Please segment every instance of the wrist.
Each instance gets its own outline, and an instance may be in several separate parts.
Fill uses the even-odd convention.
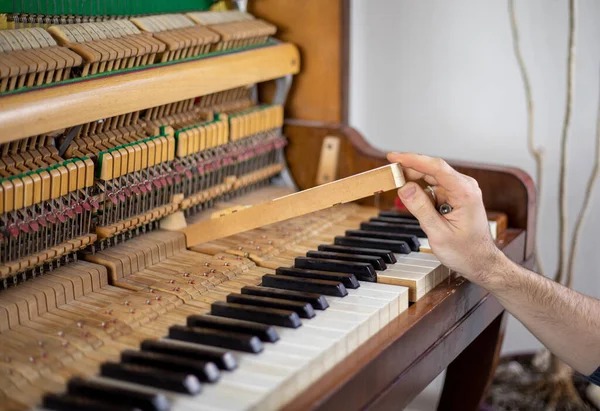
[[[482,264],[473,274],[472,281],[493,293],[501,292],[510,286],[513,282],[511,279],[514,275],[515,271],[514,264],[501,250],[494,246],[493,248],[485,258],[481,258]]]

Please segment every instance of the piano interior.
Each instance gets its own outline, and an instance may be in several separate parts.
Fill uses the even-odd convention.
[[[210,1],[133,2],[109,0],[70,5],[23,0],[0,5],[0,106],[0,410],[151,410],[398,409],[406,405],[445,368],[447,374],[439,409],[477,410],[495,368],[506,315],[499,303],[482,289],[443,266],[432,253],[416,218],[395,207],[395,190],[384,191],[282,221],[192,245],[184,232],[206,230],[206,222],[271,200],[387,165],[384,153],[372,148],[346,120],[348,2],[333,0],[327,3],[263,0],[238,11]],[[479,180],[495,241],[515,261],[529,265],[532,254],[535,195],[531,178],[519,170],[491,165],[451,162],[454,167]]]

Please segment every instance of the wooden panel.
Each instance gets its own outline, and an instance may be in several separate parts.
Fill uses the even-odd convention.
[[[299,47],[303,65],[301,73],[295,78],[286,107],[286,116],[298,119],[347,123],[348,64],[349,0],[304,0],[300,1],[284,0],[262,0],[248,2],[248,11],[278,26],[277,38],[295,44]],[[263,91],[268,95],[271,91],[269,88]]]
[[[323,139],[327,136],[337,136],[341,138],[340,151],[337,174],[340,178],[387,164],[385,153],[370,146],[358,132],[350,127],[333,123],[311,122],[296,120],[287,120],[284,132],[289,139],[289,143],[286,149],[286,156],[293,178],[301,190],[314,186],[318,165],[318,157],[313,154],[320,152]],[[522,170],[512,167],[447,160],[449,163],[463,173],[471,176],[477,180],[482,190],[484,203],[488,210],[505,212],[508,217],[508,223],[510,227],[524,229],[529,233],[521,261],[528,259],[533,253],[533,244],[535,229],[535,211],[536,193],[533,181],[529,175]],[[373,196],[360,203],[371,205],[377,205],[383,208],[392,208],[397,195],[394,191],[380,195],[376,204]],[[389,150],[401,150],[401,147],[393,147]]]
[[[28,91],[0,97],[0,143],[52,131],[122,114],[199,96],[297,73],[300,66],[298,50],[293,44],[281,44],[247,51],[146,69],[68,84]]]
[[[498,363],[508,315],[505,310],[448,366],[446,373],[445,382],[439,402],[438,411],[450,411],[458,409],[479,411]],[[463,334],[468,334],[474,328],[470,322],[466,321],[460,325],[469,327]],[[466,390],[464,376],[468,375],[470,380]],[[455,342],[450,339],[446,343],[454,344]]]
[[[349,203],[371,195],[376,191],[389,191],[401,187],[405,182],[400,167],[396,164],[388,164],[373,170],[370,170],[335,181],[245,208],[234,208],[233,212],[219,211],[214,218],[194,223],[180,230],[186,237],[187,247],[191,247],[202,243],[268,225],[342,204]]]

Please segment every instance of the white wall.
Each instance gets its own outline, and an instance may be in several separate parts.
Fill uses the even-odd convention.
[[[385,150],[412,151],[453,159],[480,161],[520,167],[533,176],[534,163],[526,148],[526,107],[522,82],[513,51],[506,0],[353,0],[351,16],[351,56],[350,123],[364,135],[372,145]],[[543,264],[548,272],[553,271],[557,260],[558,228],[558,150],[565,107],[568,27],[568,0],[517,0],[516,7],[525,61],[530,71],[534,98],[536,140],[546,147],[545,191],[539,201],[543,204],[538,232]],[[569,148],[568,193],[569,230],[573,229],[574,216],[581,204],[584,186],[592,166],[598,104],[600,69],[600,1],[580,1],[578,17],[575,97]],[[577,262],[574,289],[600,298],[600,258],[593,227],[600,227],[600,193],[596,193],[583,234]],[[541,346],[518,322],[511,318],[503,352],[522,351]]]

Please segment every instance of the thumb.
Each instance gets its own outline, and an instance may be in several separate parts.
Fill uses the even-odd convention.
[[[399,188],[398,193],[400,198],[407,209],[418,219],[421,226],[428,235],[431,231],[441,227],[444,223],[443,218],[436,210],[431,199],[417,183],[413,182],[409,182]]]

